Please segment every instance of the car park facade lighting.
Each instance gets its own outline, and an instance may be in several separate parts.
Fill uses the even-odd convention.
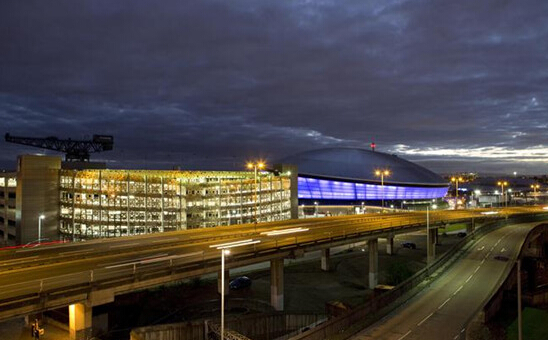
[[[497,214],[500,212],[494,211],[487,211],[485,212],[481,212],[482,215],[490,215]]]
[[[309,230],[309,228],[304,228],[301,227],[297,228],[293,228],[281,230],[277,230],[265,232],[261,232],[260,235],[273,236],[289,234],[293,233],[304,232]]]

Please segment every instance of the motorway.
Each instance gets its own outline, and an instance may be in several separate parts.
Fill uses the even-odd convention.
[[[510,225],[503,227],[483,236],[475,245],[468,250],[463,258],[444,273],[419,294],[378,322],[355,336],[351,339],[360,340],[378,339],[385,340],[409,340],[416,339],[449,340],[464,338],[466,323],[491,296],[500,283],[507,275],[519,253],[521,246],[530,230],[540,222],[523,224]],[[496,255],[508,257],[508,261],[496,259]]]
[[[270,256],[282,256],[295,248],[303,249],[347,243],[359,239],[378,237],[388,233],[402,233],[424,228],[426,212],[406,212],[335,217],[263,223],[200,229],[62,244],[52,246],[0,251],[0,312],[9,301],[26,299],[44,293],[71,289],[75,287],[114,281],[124,277],[142,280],[153,273],[170,276],[173,272],[202,273],[218,271],[220,253],[210,245],[249,239],[262,241],[256,244],[233,249],[227,264],[228,269],[236,267],[241,263],[246,264],[256,263]],[[500,209],[475,210],[437,211],[429,213],[431,224],[459,221],[479,220],[530,213],[547,213],[542,207]],[[263,232],[298,227],[307,228],[304,232],[271,236],[264,235]]]

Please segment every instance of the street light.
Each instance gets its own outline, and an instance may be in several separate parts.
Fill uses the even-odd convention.
[[[537,192],[537,191],[540,187],[540,185],[538,184],[532,184],[530,187],[533,189],[534,195],[533,195],[535,200],[536,200]]]
[[[315,217],[318,217],[318,202],[316,201],[314,202],[315,210]]]
[[[258,194],[257,193],[258,187],[257,185],[258,169],[263,169],[265,166],[264,162],[260,161],[255,163],[251,162],[247,163],[247,168],[249,169],[253,169],[254,171],[254,188],[255,186],[254,195],[254,203],[255,207],[254,214],[254,221],[255,225],[258,221],[257,216],[257,198]]]
[[[208,246],[211,248],[215,248],[221,251],[221,335],[220,340],[224,340],[224,313],[225,299],[224,295],[225,287],[225,256],[230,254],[229,248],[231,248],[253,244],[260,243],[260,240],[247,239],[247,240],[236,241],[222,244],[212,245]]]
[[[455,211],[457,208],[458,190],[458,185],[460,181],[462,183],[464,181],[462,177],[453,177],[452,176],[451,181],[455,183]]]
[[[501,195],[502,195],[505,202],[504,202],[507,207],[505,194],[504,187],[508,185],[508,182],[504,181],[499,181],[498,180],[497,185],[501,186]]]
[[[388,176],[390,175],[390,171],[388,170],[376,170],[375,173],[376,176],[380,176],[381,178],[381,184],[382,196],[381,205],[384,211],[384,200],[385,196],[384,189],[384,176]]]
[[[45,215],[41,214],[40,213],[38,220],[38,242],[40,245],[41,241],[41,227],[42,221],[45,217]]]

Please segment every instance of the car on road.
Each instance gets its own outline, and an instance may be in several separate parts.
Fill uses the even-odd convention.
[[[252,282],[251,279],[246,276],[240,276],[230,281],[229,286],[230,289],[236,290],[245,288],[250,287]]]
[[[404,242],[401,244],[403,248],[416,249],[416,244],[412,242]]]

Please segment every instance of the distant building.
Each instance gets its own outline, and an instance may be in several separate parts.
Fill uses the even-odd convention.
[[[296,216],[296,204],[292,211],[292,202],[296,202],[296,191],[292,196],[291,183],[296,183],[296,177],[288,172],[260,171],[258,175],[256,188],[254,173],[245,171],[176,171],[142,170],[72,169],[64,169],[60,157],[26,155],[18,157],[18,167],[16,173],[0,173],[0,232],[5,240],[12,239],[19,245],[37,240],[39,216],[44,215],[42,222],[42,237],[53,239],[64,238],[74,240],[90,238],[111,237],[243,223],[252,223],[255,219],[255,208],[258,222],[285,220]]]

